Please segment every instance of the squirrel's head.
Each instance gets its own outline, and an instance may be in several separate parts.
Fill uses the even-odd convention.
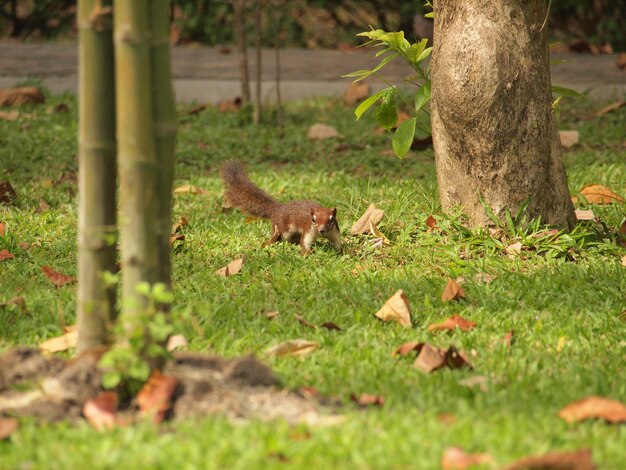
[[[327,208],[318,207],[316,208],[311,208],[311,214],[313,226],[322,234],[331,231],[337,225],[336,218],[336,208],[331,209]]]

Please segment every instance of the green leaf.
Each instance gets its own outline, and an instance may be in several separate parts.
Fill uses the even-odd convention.
[[[422,40],[410,46],[406,52],[407,57],[414,65],[418,65],[417,59],[424,50],[426,46],[428,39],[422,39]]]
[[[416,114],[416,135],[420,138],[425,138],[432,134],[431,121],[430,116],[422,107],[422,110]]]
[[[397,123],[397,113],[395,101],[395,90],[392,90],[383,94],[380,106],[376,110],[376,119],[380,126],[387,130],[391,129]]]
[[[108,371],[103,374],[102,381],[102,386],[107,389],[111,389],[116,387],[121,381],[122,377],[120,373],[116,371]]]
[[[392,140],[392,147],[395,153],[398,158],[403,158],[409,150],[413,141],[415,130],[416,118],[414,117],[403,122],[397,129]]]
[[[584,95],[572,89],[567,88],[556,85],[552,85],[552,94],[556,95],[574,97],[581,97]]]
[[[415,109],[416,113],[419,112],[430,99],[431,95],[431,81],[427,79],[423,84],[418,90],[416,94],[415,101]]]
[[[393,89],[390,87],[388,87],[367,98],[355,109],[354,113],[357,121],[360,117],[380,98],[387,90]]]
[[[420,54],[416,60],[417,65],[418,64],[425,60],[431,53],[433,48],[432,47],[428,47]]]
[[[434,12],[429,12],[424,15],[426,19],[427,18],[434,19],[435,15]]]

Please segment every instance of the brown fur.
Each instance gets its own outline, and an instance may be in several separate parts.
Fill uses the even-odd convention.
[[[310,251],[311,244],[320,236],[327,238],[340,250],[341,244],[339,230],[336,218],[336,209],[325,208],[316,201],[301,200],[284,203],[278,202],[250,181],[241,162],[237,160],[232,160],[225,163],[220,172],[225,188],[225,202],[228,207],[235,207],[248,214],[259,217],[266,218],[272,220],[273,232],[272,236],[263,246],[282,240],[300,244],[302,253]]]

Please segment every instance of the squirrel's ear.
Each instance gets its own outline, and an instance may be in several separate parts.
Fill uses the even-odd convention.
[[[332,210],[332,214],[335,218],[336,216],[337,211],[336,208],[333,208]]]

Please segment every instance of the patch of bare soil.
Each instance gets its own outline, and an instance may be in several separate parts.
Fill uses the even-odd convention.
[[[226,416],[236,421],[252,419],[270,420],[279,418],[291,423],[304,422],[313,425],[323,425],[337,423],[342,418],[331,412],[332,407],[321,408],[319,401],[308,394],[291,391],[280,387],[278,380],[272,371],[253,356],[230,359],[193,353],[176,353],[165,367],[163,373],[176,379],[177,384],[170,409],[167,414],[168,420],[216,414]],[[16,348],[5,353],[0,359],[0,417],[33,417],[42,422],[70,421],[75,422],[83,418],[82,412],[86,401],[96,398],[103,390],[101,386],[102,371],[98,367],[99,353],[84,354],[68,361],[47,355],[36,349]],[[129,422],[133,422],[139,413],[137,403],[133,401],[122,405],[120,411]]]

